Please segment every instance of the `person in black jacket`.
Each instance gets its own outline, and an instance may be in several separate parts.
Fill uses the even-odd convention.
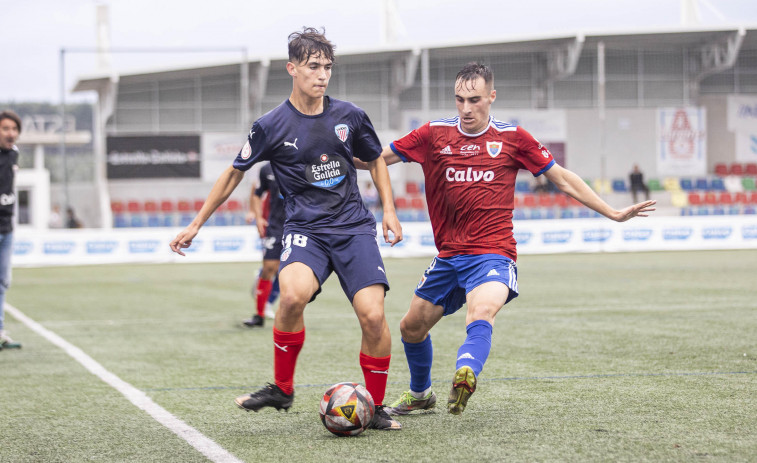
[[[15,186],[15,174],[18,168],[18,152],[15,143],[21,131],[21,121],[18,115],[11,111],[0,112],[0,350],[11,348],[20,348],[21,344],[13,341],[4,330],[4,308],[5,294],[11,282],[11,257],[13,250],[13,218],[16,201]]]

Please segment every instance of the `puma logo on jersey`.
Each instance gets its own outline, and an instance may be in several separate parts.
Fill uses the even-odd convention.
[[[379,266],[377,268],[383,273],[385,274],[385,272],[383,268]]]
[[[283,352],[287,352],[288,346],[281,346],[274,342],[274,346],[279,349],[283,351]]]
[[[285,141],[284,144],[285,147],[289,146],[294,147],[297,151],[298,149],[298,147],[296,145],[298,139],[296,137],[294,141],[295,142],[289,142]]]
[[[477,182],[482,180],[486,182],[491,182],[494,178],[494,171],[477,171],[470,167],[465,170],[457,170],[452,167],[448,167],[445,172],[446,174],[446,179],[451,182]]]

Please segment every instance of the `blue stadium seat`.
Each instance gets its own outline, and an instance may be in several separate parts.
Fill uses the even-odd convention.
[[[690,191],[694,189],[694,185],[691,179],[689,178],[681,178],[679,182],[680,182],[680,186],[682,190],[686,191]]]
[[[128,223],[125,216],[122,214],[117,214],[115,215],[114,216],[114,227],[119,228],[124,228],[128,227]]]
[[[612,182],[612,188],[614,192],[622,193],[623,192],[627,192],[628,190],[626,183],[624,179],[614,179]]]
[[[723,179],[718,177],[717,178],[713,178],[709,185],[709,189],[711,190],[718,191],[724,191],[726,190]]]
[[[695,189],[700,190],[708,190],[709,188],[709,184],[707,179],[705,178],[697,178],[695,182]]]
[[[530,185],[528,181],[516,181],[515,190],[516,192],[521,193],[530,193],[531,191]]]
[[[516,220],[525,220],[526,218],[526,216],[522,209],[514,209],[513,214],[513,219]]]
[[[574,210],[571,208],[562,208],[560,214],[560,218],[563,219],[570,219],[574,218],[575,214]]]
[[[153,214],[152,214],[148,216],[147,221],[147,226],[150,227],[159,227],[162,225],[160,220],[158,216]]]
[[[144,221],[142,216],[140,215],[132,215],[130,221],[130,226],[133,227],[143,227],[144,225]]]

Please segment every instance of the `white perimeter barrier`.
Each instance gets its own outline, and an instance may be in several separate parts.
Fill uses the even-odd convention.
[[[96,229],[35,231],[17,230],[15,234],[13,266],[77,265],[88,264],[185,262],[246,262],[261,261],[262,247],[255,228],[251,226],[233,227],[204,227],[183,258],[169,250],[168,242],[181,230],[177,228],[148,228],[101,230]],[[692,250],[741,249],[757,249],[757,216],[741,216],[656,217],[637,218],[625,223],[616,223],[607,219],[543,220],[515,221],[515,233],[519,254],[538,254],[580,252],[614,252]],[[403,223],[404,241],[392,248],[379,240],[381,251],[385,257],[434,256],[436,252],[430,223]]]

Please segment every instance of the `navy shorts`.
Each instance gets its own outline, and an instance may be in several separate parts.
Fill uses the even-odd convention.
[[[416,295],[432,303],[443,307],[445,316],[454,313],[461,308],[466,301],[466,294],[483,283],[495,281],[505,284],[510,289],[506,303],[518,296],[517,279],[517,268],[515,262],[504,256],[496,254],[485,254],[483,255],[460,255],[447,258],[435,257],[424,273],[415,290]]]
[[[338,277],[343,290],[351,302],[358,291],[374,284],[383,284],[386,292],[389,287],[384,267],[375,236],[371,235],[331,235],[325,236],[309,234],[298,232],[289,232],[285,230],[282,240],[284,248],[281,254],[279,271],[292,262],[300,262],[308,266],[313,271],[321,286],[333,271]],[[322,290],[320,286],[311,299],[311,303]]]
[[[262,243],[264,253],[263,260],[279,260],[283,249],[282,241],[280,235],[274,236],[267,236],[262,240]]]

